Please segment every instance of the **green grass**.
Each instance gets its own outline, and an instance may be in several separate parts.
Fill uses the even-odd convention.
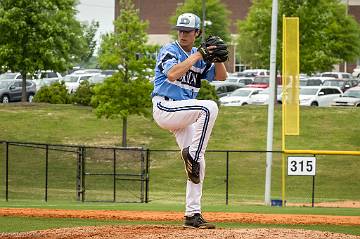
[[[0,146],[0,179],[0,207],[39,207],[81,209],[166,210],[184,211],[185,179],[183,165],[178,152],[151,152],[149,204],[89,203],[76,203],[75,185],[76,171],[76,154],[69,152],[49,151],[49,181],[48,202],[44,204],[45,166],[45,150],[11,146],[9,168],[9,202],[5,202],[4,173],[5,163],[3,157],[5,148]],[[91,108],[71,105],[23,104],[0,105],[0,116],[3,122],[0,126],[0,140],[57,144],[108,146],[119,146],[121,142],[122,119],[98,119]],[[264,197],[265,165],[266,154],[262,153],[230,153],[229,190],[229,206],[225,206],[225,166],[226,153],[208,152],[206,156],[207,174],[204,186],[203,209],[209,211],[229,211],[271,213],[320,214],[331,215],[360,215],[359,209],[339,208],[326,209],[322,208],[294,207],[281,208],[258,206],[246,206],[245,202],[262,202]],[[287,148],[295,149],[360,150],[360,129],[357,122],[360,117],[360,110],[355,108],[318,108],[302,107],[301,112],[301,123],[300,136],[287,136]],[[221,107],[208,148],[210,150],[266,150],[267,107]],[[315,195],[315,202],[346,200],[360,200],[360,161],[358,156],[334,156],[318,156]],[[151,149],[178,149],[173,135],[165,130],[160,129],[152,119],[131,115],[128,120],[128,146],[140,146]],[[311,203],[312,177],[286,177],[286,198],[287,202],[304,203]],[[112,200],[112,189],[113,183],[111,177],[90,177],[86,176],[87,200]],[[112,172],[111,152],[103,151],[93,152],[86,165],[87,170],[94,172]],[[139,197],[140,184],[117,181],[117,201],[123,199],[133,201]],[[272,198],[281,198],[281,154],[274,154],[272,170]],[[275,107],[274,150],[281,150],[281,107]],[[118,166],[118,170],[136,171],[139,165]],[[72,221],[64,220],[64,224],[71,225]]]
[[[4,217],[0,217],[0,225],[2,225],[0,232],[10,233],[13,232],[23,232],[56,228],[67,228],[85,226],[93,226],[116,225],[174,225],[179,226],[183,222],[177,221],[172,222],[156,221],[130,221],[108,220],[83,219],[69,218],[42,218]],[[277,225],[234,223],[216,223],[218,228],[230,228],[237,229],[246,228],[250,229],[255,228],[285,228],[309,230],[325,231],[356,235],[360,235],[360,227],[344,226],[322,225],[293,225],[281,224]]]
[[[0,125],[1,139],[10,141],[37,142],[56,144],[66,144],[108,146],[120,145],[121,135],[121,119],[98,119],[91,108],[71,105],[25,104],[0,105],[0,116],[4,123]],[[355,108],[317,108],[303,107],[301,111],[301,135],[296,137],[288,137],[288,148],[307,149],[360,150],[360,130],[354,120],[360,118],[360,110]],[[267,107],[221,107],[208,148],[210,150],[266,150]],[[357,170],[360,166],[359,156],[318,156],[315,195],[316,201],[360,200],[360,175]],[[45,171],[45,151],[41,149],[28,148],[11,146],[9,168],[9,199],[44,199]],[[229,203],[240,203],[246,201],[261,202],[263,199],[266,153],[229,153],[230,170],[229,175]],[[177,152],[151,152],[150,173],[150,200],[156,202],[183,202],[185,180],[182,162]],[[49,154],[49,187],[48,200],[76,200],[74,184],[76,176],[76,153],[51,150]],[[131,115],[128,120],[128,146],[141,146],[152,149],[178,149],[173,135],[167,131],[160,129],[152,119]],[[204,187],[204,203],[225,203],[225,168],[226,153],[208,152],[206,156],[207,166],[207,175]],[[303,203],[311,203],[312,177],[286,177],[286,198],[288,202]],[[88,176],[86,180],[87,200],[113,200],[112,192],[113,186],[112,177],[102,176]],[[99,150],[88,153],[90,158],[85,165],[88,172],[112,173],[112,151]],[[272,198],[281,198],[281,154],[273,154]],[[117,183],[118,196],[123,197],[123,201],[138,201],[140,183],[128,183]],[[281,150],[281,107],[275,107],[274,150]],[[118,171],[137,173],[140,164],[133,165],[121,160],[122,165],[118,164]],[[3,182],[5,162],[1,160],[3,170],[0,173]],[[4,198],[4,188],[1,189],[0,198]],[[0,147],[0,155],[4,155],[4,147]],[[118,158],[124,158],[122,154]]]
[[[80,202],[70,202],[60,201],[44,202],[33,200],[12,200],[8,202],[0,201],[0,207],[5,208],[34,208],[57,209],[84,210],[119,210],[142,211],[175,211],[182,212],[185,207],[183,203],[175,203],[151,202],[146,204],[142,203],[100,203],[88,202],[84,203]],[[232,212],[255,213],[278,214],[302,214],[325,215],[352,216],[360,216],[360,208],[329,208],[317,207],[313,208],[309,207],[270,207],[262,205],[216,205],[207,204],[203,205],[203,211],[218,212]]]

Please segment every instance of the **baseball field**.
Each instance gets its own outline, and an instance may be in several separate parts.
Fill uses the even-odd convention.
[[[150,189],[150,202],[146,204],[138,203],[80,203],[71,198],[67,200],[60,188],[67,185],[74,188],[74,181],[64,179],[72,176],[74,172],[61,172],[65,176],[55,184],[49,202],[44,202],[41,197],[36,196],[36,188],[27,175],[31,175],[36,182],[38,177],[36,172],[29,172],[29,168],[33,169],[32,161],[19,163],[16,168],[17,172],[24,179],[17,181],[22,184],[11,192],[9,201],[4,200],[3,170],[1,171],[0,216],[0,238],[297,238],[360,238],[360,189],[359,158],[338,156],[332,159],[330,164],[323,164],[321,177],[319,177],[320,193],[316,198],[317,203],[315,209],[309,206],[310,193],[308,187],[296,183],[294,179],[290,179],[288,207],[267,207],[262,205],[264,177],[263,164],[247,161],[240,164],[242,169],[247,168],[251,175],[240,175],[244,170],[234,171],[233,180],[240,180],[244,189],[233,189],[230,195],[233,199],[239,194],[250,200],[230,201],[230,205],[224,205],[223,194],[219,188],[221,170],[216,168],[216,162],[209,157],[207,164],[209,172],[205,182],[203,209],[205,218],[218,226],[217,230],[185,230],[181,227],[183,218],[184,174],[180,161],[170,154],[176,164],[166,159],[162,165],[162,157],[152,164],[151,179],[153,183]],[[0,106],[0,116],[4,123],[0,125],[1,140],[13,141],[70,144],[103,145],[109,146],[121,144],[121,119],[97,119],[91,109],[86,107],[65,105],[30,105],[12,104]],[[289,138],[289,147],[301,149],[305,148],[343,150],[360,150],[360,130],[356,123],[356,119],[360,119],[360,111],[356,109],[334,108],[303,108],[301,118],[301,136]],[[267,107],[221,108],[208,149],[217,150],[265,150]],[[128,125],[128,146],[141,146],[152,149],[178,149],[171,134],[159,129],[151,119],[131,115]],[[280,150],[281,146],[280,118],[280,108],[276,107],[274,139],[274,150]],[[273,193],[275,197],[280,197],[279,182],[279,165],[275,165],[273,171],[276,184]],[[171,183],[167,182],[170,176],[179,177],[181,182]]]

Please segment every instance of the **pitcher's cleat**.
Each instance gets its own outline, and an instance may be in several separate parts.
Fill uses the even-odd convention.
[[[181,152],[181,156],[183,160],[185,165],[185,169],[188,177],[193,183],[198,184],[200,183],[200,163],[194,160],[189,153],[189,147],[185,147]]]
[[[208,222],[204,219],[200,213],[196,213],[191,217],[185,216],[184,224],[183,227],[186,228],[191,228],[208,229],[215,229],[215,225]]]

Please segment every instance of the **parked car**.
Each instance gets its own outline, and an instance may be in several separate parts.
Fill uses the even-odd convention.
[[[101,73],[102,75],[111,76],[119,71],[117,70],[101,70]]]
[[[355,87],[359,85],[360,81],[359,79],[352,79],[350,80],[353,88],[354,87]]]
[[[1,80],[0,83],[0,102],[2,103],[6,103],[18,101],[21,101],[22,97],[22,80],[18,79],[14,79],[16,80]],[[36,85],[33,81],[27,80],[26,83],[26,93],[27,101],[32,102],[34,96],[36,92]]]
[[[311,77],[304,79],[300,79],[300,86],[318,86],[322,85],[325,80],[335,80],[335,78],[333,77],[324,77],[319,76],[315,77]]]
[[[353,87],[345,92],[342,96],[337,98],[333,100],[332,105],[333,106],[349,106],[360,107],[360,87]]]
[[[37,90],[37,91],[44,86],[49,86],[54,83],[59,82],[61,81],[63,77],[62,76],[60,73],[52,71],[41,71],[35,74],[36,78],[34,80],[36,84]]]
[[[100,73],[88,73],[84,74],[74,74],[66,75],[63,79],[63,80],[65,83],[65,85],[69,93],[73,93],[77,90],[80,85],[80,83],[86,80],[95,75],[97,75]]]
[[[359,66],[353,70],[352,76],[355,77],[360,78],[360,66]]]
[[[332,102],[335,98],[337,98],[343,94],[343,93],[339,87],[331,86],[305,86],[300,88],[299,98],[300,102],[300,105],[307,106],[331,106]]]
[[[103,71],[100,69],[79,69],[75,71],[70,74],[89,74],[96,73],[100,73]]]
[[[252,83],[254,78],[255,77],[243,77],[229,76],[225,81],[225,82],[234,83],[240,83],[244,85],[247,85]]]
[[[243,106],[251,103],[251,98],[263,90],[264,89],[256,88],[239,88],[228,95],[220,98],[219,100],[221,105],[226,106]]]
[[[325,80],[323,83],[324,86],[336,86],[338,87],[344,92],[350,88],[352,87],[352,83],[351,80],[345,80],[334,79],[330,80]]]
[[[351,79],[352,77],[353,76],[349,73],[343,72],[324,72],[320,74],[320,76],[325,77],[332,77],[336,79]]]
[[[270,88],[267,88],[262,91],[261,91],[256,95],[253,96],[251,100],[251,104],[258,105],[268,105],[269,103]],[[277,89],[276,94],[276,103],[282,104],[282,86],[278,86]]]
[[[230,83],[223,81],[214,81],[209,84],[213,85],[215,88],[216,94],[217,94],[219,98],[227,95],[237,89],[240,88],[244,87],[244,85],[243,84],[235,83]]]
[[[36,73],[35,76],[36,74],[36,79],[57,79],[59,82],[62,78],[62,76],[59,72],[49,71],[51,70],[47,70],[45,71],[41,71]]]
[[[270,75],[270,71],[265,69],[249,69],[238,73],[238,76],[247,77],[266,76],[269,76]]]
[[[94,75],[87,79],[87,81],[91,84],[98,84],[103,83],[105,79],[111,76],[112,75],[96,74],[98,75]]]
[[[269,87],[269,77],[263,76],[255,77],[252,83],[247,85],[247,87],[263,88],[264,89]]]
[[[20,73],[7,72],[0,75],[0,80],[9,80],[22,79],[22,77]],[[33,78],[35,77],[28,74],[26,77],[26,79],[31,80],[35,79]]]

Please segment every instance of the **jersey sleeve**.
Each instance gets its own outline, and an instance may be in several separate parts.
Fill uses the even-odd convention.
[[[169,46],[166,46],[161,49],[157,62],[158,69],[164,74],[167,75],[168,71],[176,64],[178,63],[178,58],[175,50]]]
[[[205,73],[205,77],[204,78],[208,81],[210,82],[214,80],[215,78],[215,67],[214,63],[212,63],[209,69],[205,72],[203,73]]]

